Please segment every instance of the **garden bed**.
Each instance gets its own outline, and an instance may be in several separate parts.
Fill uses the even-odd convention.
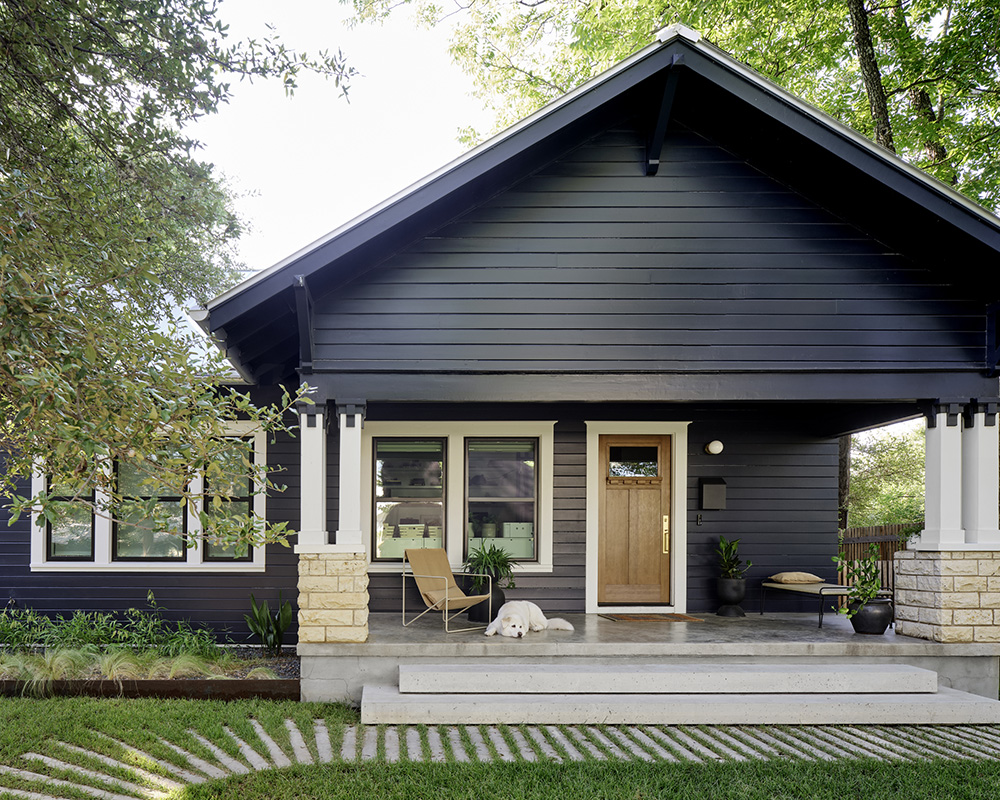
[[[300,684],[298,679],[244,679],[215,678],[205,679],[108,680],[104,679],[76,680],[55,680],[41,685],[35,682],[0,680],[0,696],[79,696],[104,697],[230,700],[256,698],[275,700],[300,700]]]

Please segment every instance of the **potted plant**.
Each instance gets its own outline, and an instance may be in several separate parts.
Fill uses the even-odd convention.
[[[504,588],[515,588],[515,581],[513,575],[515,563],[508,552],[501,547],[497,547],[491,542],[483,542],[482,546],[470,552],[464,563],[465,572],[478,574],[471,578],[472,592],[478,594],[486,590],[487,579],[478,575],[489,575],[492,580],[491,603],[493,614],[506,602]],[[489,622],[490,610],[486,603],[481,603],[469,609],[468,616],[469,620],[475,622]]]
[[[879,566],[879,546],[875,543],[869,543],[868,553],[864,558],[856,560],[848,559],[843,550],[831,558],[846,577],[846,581],[850,586],[847,606],[837,610],[848,616],[856,633],[878,635],[883,635],[892,620],[893,612],[890,598],[878,597],[882,587]]]
[[[752,566],[752,562],[748,560],[744,562],[739,555],[738,548],[740,539],[728,540],[721,535],[715,551],[719,560],[720,576],[717,580],[717,593],[722,604],[718,610],[716,615],[725,616],[744,617],[745,613],[740,605],[745,596],[746,590],[745,572]]]

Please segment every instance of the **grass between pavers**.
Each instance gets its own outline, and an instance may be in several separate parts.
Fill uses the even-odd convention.
[[[897,798],[909,800],[987,800],[1000,794],[1000,762],[984,760],[881,763],[865,759],[833,762],[761,761],[714,763],[609,763],[589,760],[575,763],[398,763],[374,762],[301,765],[259,772],[182,789],[171,795],[178,800],[308,800],[312,797],[339,800],[470,798],[600,798],[604,800],[650,800],[654,798],[733,800],[812,798]],[[357,712],[339,705],[252,700],[236,702],[81,698],[0,698],[0,763],[58,776],[60,772],[24,762],[23,754],[31,752],[62,758],[57,740],[92,750],[168,777],[162,767],[123,756],[122,748],[99,734],[104,733],[164,761],[186,767],[185,761],[159,739],[167,739],[196,755],[214,760],[208,750],[189,732],[193,729],[238,758],[238,748],[224,728],[251,744],[258,742],[251,720],[257,720],[289,755],[292,749],[284,720],[293,719],[316,758],[313,720],[325,719],[335,756],[339,754],[345,725],[358,725]],[[426,727],[416,728],[423,757],[430,755]],[[5,777],[5,785],[38,792],[39,786]],[[88,796],[75,789],[61,789],[55,794],[85,800]],[[496,758],[495,745],[481,728],[485,748]],[[444,753],[452,755],[449,739],[440,728]],[[513,728],[500,731],[510,746]],[[595,737],[593,744],[602,751],[608,748]],[[562,746],[546,737],[557,753]],[[97,785],[76,775],[75,782]],[[93,766],[115,774],[112,768]],[[469,737],[463,727],[459,738]]]
[[[291,753],[290,737],[283,721],[294,719],[316,759],[313,725],[315,719],[325,719],[335,748],[339,746],[344,725],[358,723],[358,713],[341,705],[255,700],[227,701],[87,698],[0,698],[0,764],[107,789],[93,779],[44,767],[23,758],[25,753],[36,753],[65,760],[66,751],[57,743],[62,742],[80,747],[169,778],[171,774],[161,766],[124,752],[118,741],[140,750],[161,761],[187,769],[191,766],[160,739],[171,742],[199,757],[215,762],[214,756],[190,731],[195,731],[239,760],[238,746],[223,730],[227,728],[246,742],[258,741],[251,720],[258,720],[286,753]],[[38,785],[7,775],[3,784],[26,791],[39,791]],[[129,780],[136,778],[95,762],[93,767]],[[87,797],[75,790],[63,788],[59,795]]]
[[[638,763],[438,764],[382,763],[303,765],[186,788],[176,796],[180,800],[410,800],[501,798],[505,800],[555,800],[593,798],[603,800],[800,800],[843,800],[856,798],[914,800],[983,800],[997,796],[1000,779],[1000,765],[990,762],[883,763],[865,760],[832,763],[760,762],[696,764]]]

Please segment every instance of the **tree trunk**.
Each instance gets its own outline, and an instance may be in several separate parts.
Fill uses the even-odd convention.
[[[869,102],[870,111],[874,127],[875,141],[892,152],[896,152],[894,144],[886,97],[868,23],[867,14],[862,0],[846,0],[852,29],[854,42],[863,82]]]

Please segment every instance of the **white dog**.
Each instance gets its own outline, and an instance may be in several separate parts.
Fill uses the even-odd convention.
[[[486,628],[485,635],[492,636],[498,632],[502,635],[514,638],[521,638],[529,631],[539,631],[547,629],[573,631],[574,627],[564,619],[557,618],[547,619],[537,604],[529,601],[510,601],[501,606],[496,617]]]

